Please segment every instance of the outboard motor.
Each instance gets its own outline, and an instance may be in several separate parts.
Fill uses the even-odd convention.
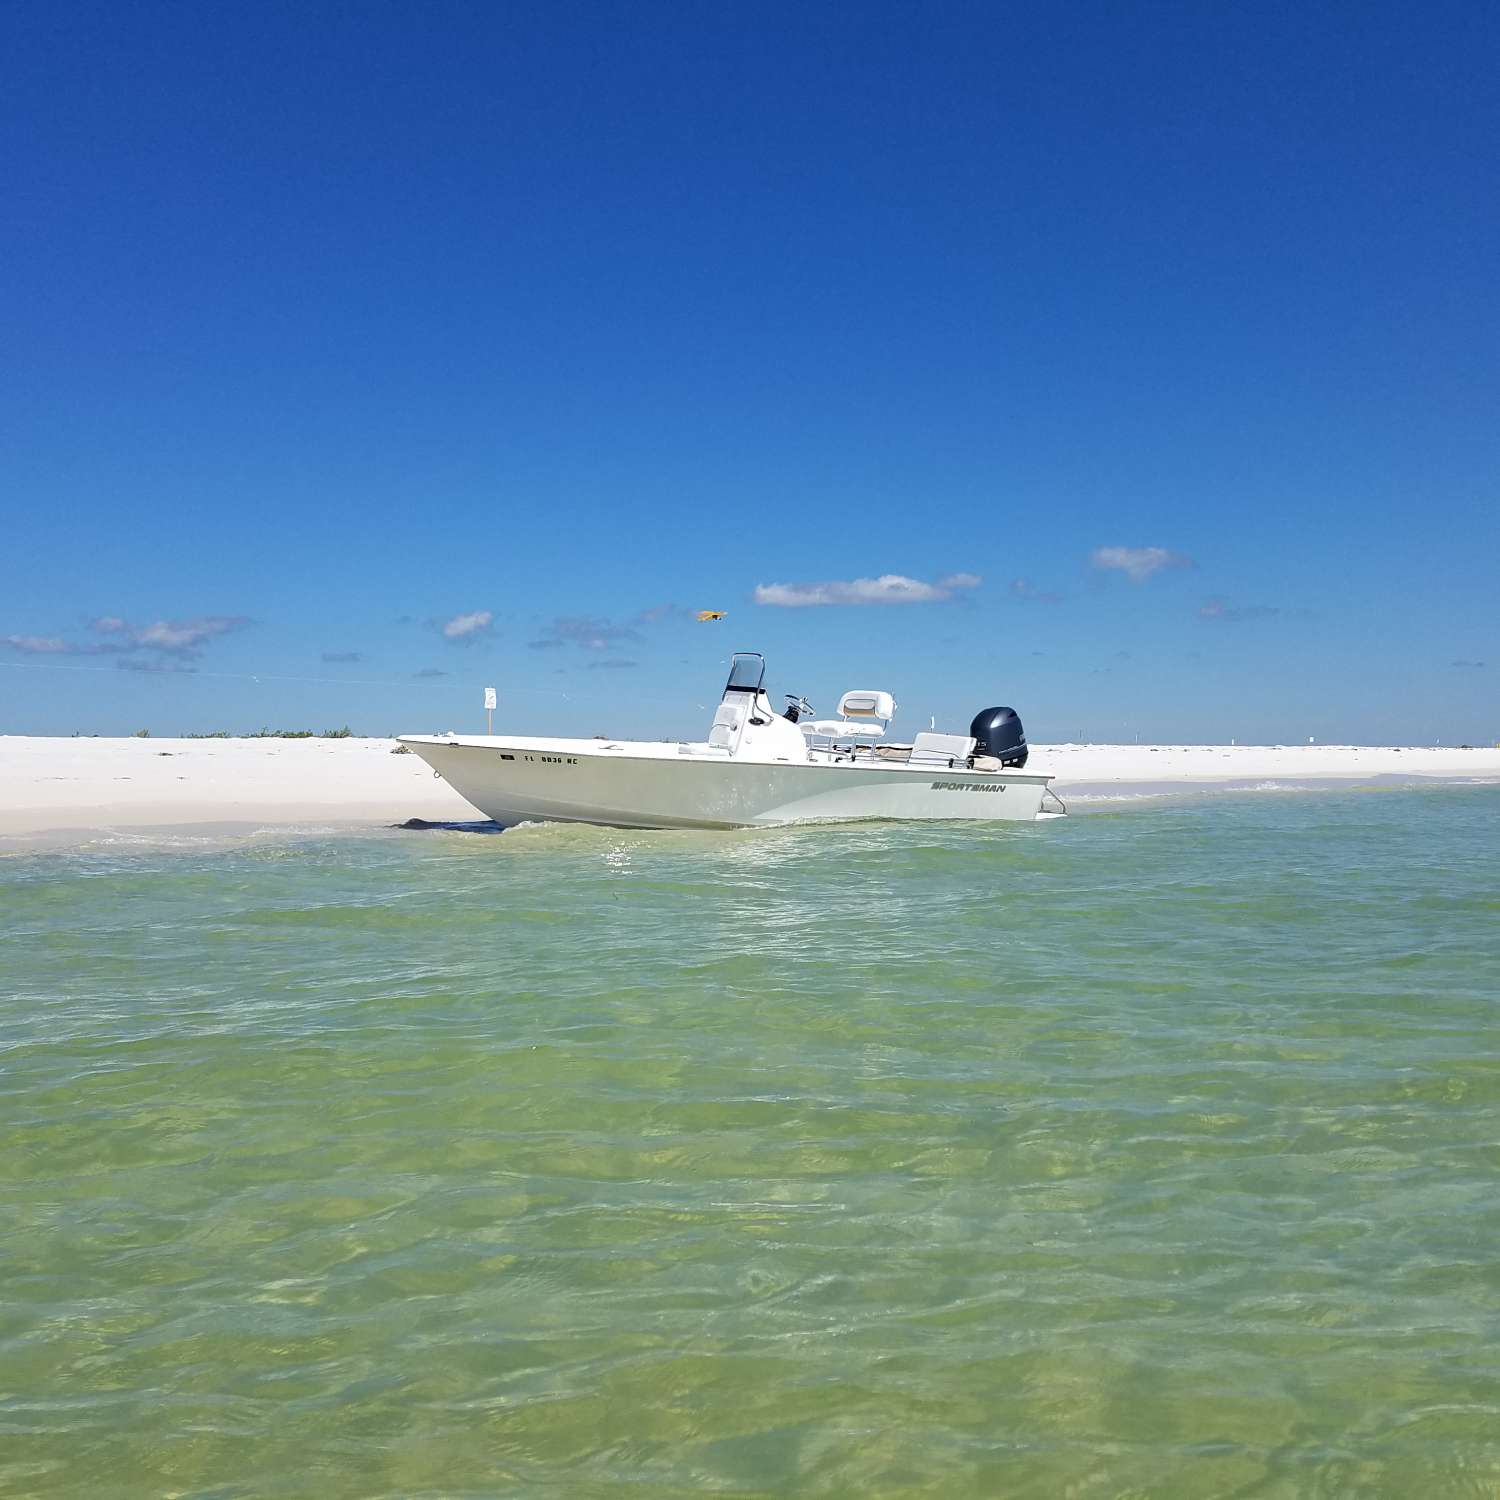
[[[996,757],[1003,767],[1024,767],[1029,753],[1021,721],[1016,712],[1008,707],[994,707],[983,710],[973,718],[969,732],[976,742],[974,754]]]

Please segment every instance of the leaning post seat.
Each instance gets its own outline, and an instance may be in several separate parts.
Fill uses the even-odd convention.
[[[851,690],[842,696],[838,704],[839,720],[800,721],[798,726],[809,739],[852,740],[882,738],[897,708],[891,693],[874,690]]]
[[[817,720],[813,721],[800,721],[797,727],[809,738],[852,739],[858,738],[873,739],[881,737],[885,732],[882,725],[849,720]]]
[[[852,690],[845,693],[839,701],[837,712],[842,718],[861,720],[880,720],[888,723],[895,716],[896,704],[891,693],[875,690]]]

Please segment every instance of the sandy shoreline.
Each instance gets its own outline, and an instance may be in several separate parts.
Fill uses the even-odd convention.
[[[1442,747],[1298,746],[1179,746],[1059,745],[1033,748],[1033,763],[1053,769],[1058,794],[1085,801],[1157,794],[1332,786],[1482,782],[1500,779],[1500,747],[1480,748]]]
[[[394,754],[390,739],[233,740],[0,737],[0,835],[23,836],[66,831],[198,826],[387,825],[414,817],[434,821],[472,821],[480,815],[414,756]],[[1034,747],[1032,765],[1054,769],[1058,793],[1082,803],[1196,791],[1357,784],[1500,781],[1500,748],[1391,748],[1344,746],[1154,746],[1062,745]]]

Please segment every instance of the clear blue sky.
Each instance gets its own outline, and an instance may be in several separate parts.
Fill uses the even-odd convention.
[[[1483,3],[1277,5],[87,4],[13,0],[0,15],[5,222],[0,234],[0,734],[351,725],[366,732],[478,727],[482,686],[500,687],[500,723],[525,732],[700,733],[730,648],[763,649],[775,689],[805,691],[823,712],[851,685],[894,690],[908,725],[1012,702],[1034,738],[1489,740],[1500,737],[1500,370],[1500,9]]]

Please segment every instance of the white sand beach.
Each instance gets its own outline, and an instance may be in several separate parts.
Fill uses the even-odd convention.
[[[1320,745],[1141,746],[1064,744],[1032,747],[1032,765],[1044,765],[1055,771],[1058,794],[1083,802],[1191,792],[1315,788],[1339,785],[1383,785],[1500,780],[1500,747],[1387,747]]]
[[[397,755],[390,739],[177,739],[0,737],[0,835],[90,829],[212,825],[386,824],[416,817],[432,820],[472,820],[480,815],[412,754]]]
[[[34,835],[68,831],[202,826],[387,825],[415,818],[433,821],[471,821],[481,816],[414,756],[397,754],[390,739],[143,739],[0,737],[0,835]],[[1098,803],[1184,793],[1370,784],[1500,781],[1500,748],[1390,748],[1347,746],[1135,746],[1066,744],[1033,747],[1032,766],[1053,768],[1058,792],[1081,808]]]

